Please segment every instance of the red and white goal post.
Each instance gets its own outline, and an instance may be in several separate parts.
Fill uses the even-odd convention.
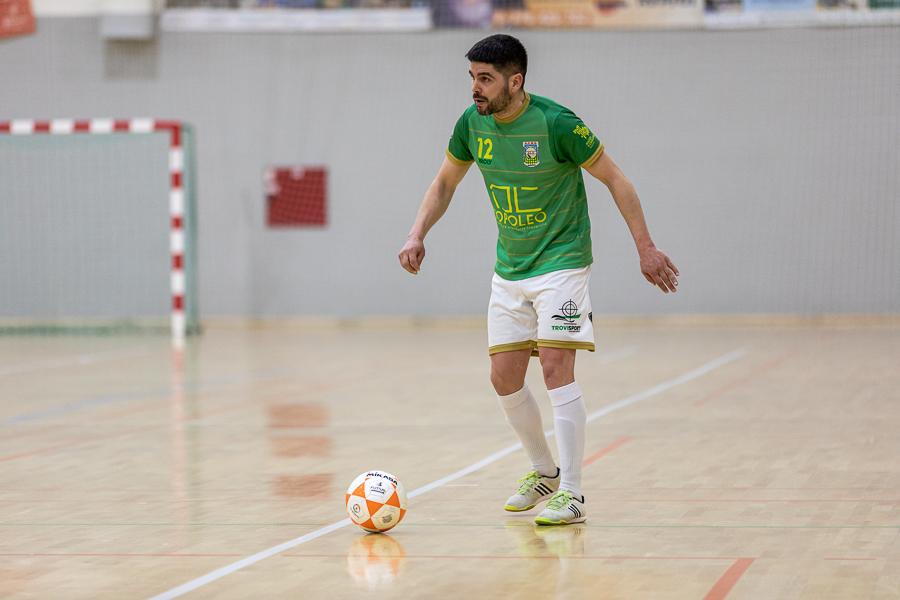
[[[159,256],[159,261],[168,261],[169,273],[170,314],[166,317],[163,303],[161,318],[168,319],[173,342],[179,346],[187,335],[200,332],[196,296],[196,211],[194,171],[193,133],[190,126],[180,121],[147,118],[117,119],[96,118],[92,119],[60,119],[44,120],[26,119],[0,120],[0,142],[5,138],[9,141],[17,136],[73,137],[82,135],[95,136],[145,136],[153,134],[168,136],[168,156],[160,159],[157,164],[168,163],[168,172],[158,173],[167,180],[168,198],[159,197],[159,210],[164,210],[167,203],[169,217],[168,256]],[[109,165],[88,169],[96,172],[85,173],[85,178],[121,177],[127,179],[128,174],[108,173]],[[16,203],[15,193],[6,192],[6,200]],[[13,149],[13,157],[23,152]],[[31,198],[23,198],[20,203],[30,202]],[[0,314],[6,324],[8,315]],[[15,330],[15,327],[0,327],[6,330]],[[87,231],[76,235],[91,236]],[[68,326],[58,329],[67,330]]]

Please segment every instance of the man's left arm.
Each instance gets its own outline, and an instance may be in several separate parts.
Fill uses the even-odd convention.
[[[639,254],[641,270],[646,280],[666,293],[677,291],[679,271],[666,254],[656,248],[650,236],[639,198],[633,185],[605,151],[598,158],[584,168],[593,176],[607,186],[632,235]]]

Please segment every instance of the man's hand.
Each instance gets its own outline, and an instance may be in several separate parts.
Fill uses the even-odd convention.
[[[409,237],[398,255],[401,266],[406,270],[412,274],[417,274],[420,269],[425,256],[425,249],[423,241],[417,238]]]
[[[677,278],[679,272],[677,268],[666,254],[654,247],[648,247],[640,251],[640,265],[642,273],[649,283],[656,286],[665,293],[676,292],[678,283]]]
[[[410,231],[406,242],[400,251],[398,256],[401,266],[412,274],[417,274],[425,257],[424,239],[431,228],[443,215],[447,209],[457,186],[465,175],[472,163],[468,162],[461,162],[456,159],[451,160],[449,154],[444,160],[438,173],[426,192],[413,225]]]

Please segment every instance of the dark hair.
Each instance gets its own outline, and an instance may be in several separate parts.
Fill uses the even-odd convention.
[[[516,73],[520,73],[525,76],[527,69],[527,54],[524,46],[517,38],[504,34],[495,34],[480,40],[467,52],[466,57],[470,62],[481,62],[490,64],[503,74],[508,77]]]

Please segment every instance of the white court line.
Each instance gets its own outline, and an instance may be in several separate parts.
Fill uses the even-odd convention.
[[[587,422],[593,421],[612,412],[644,400],[702,376],[711,371],[743,357],[747,352],[747,348],[739,348],[717,358],[695,369],[673,379],[661,383],[646,390],[612,403],[587,415]]]
[[[153,597],[149,600],[172,600],[246,567],[352,524],[349,519],[343,519],[299,537],[282,543],[210,572],[202,576]],[[721,356],[695,369],[643,391],[615,402],[589,414],[587,418],[589,422],[611,413],[655,396],[677,386],[688,382],[740,358],[746,354],[746,348],[739,348]],[[522,448],[521,443],[516,443],[494,453],[458,471],[413,490],[408,494],[408,498],[414,498],[479,470]],[[547,433],[552,436],[552,431]]]

